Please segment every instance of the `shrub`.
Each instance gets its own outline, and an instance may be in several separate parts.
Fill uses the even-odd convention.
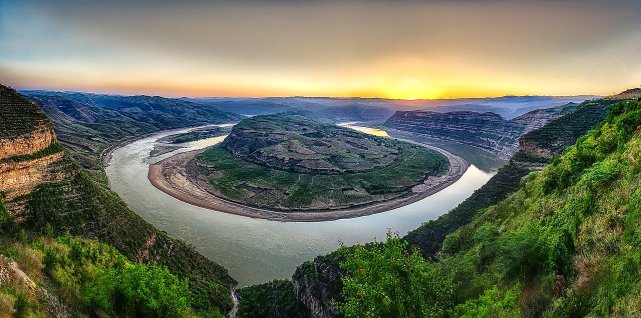
[[[544,236],[543,229],[537,225],[529,225],[523,229],[515,232],[511,232],[502,238],[501,247],[501,251],[503,258],[503,267],[505,276],[510,279],[518,278],[521,279],[531,279],[545,269],[548,258],[548,250],[546,240]]]
[[[436,268],[423,259],[417,250],[408,253],[408,243],[395,236],[388,234],[387,243],[368,247],[357,246],[347,255],[345,260],[340,266],[349,273],[343,279],[343,294],[346,301],[339,306],[342,313],[347,317],[426,317],[443,315],[451,305],[453,287],[450,279],[438,272]],[[348,253],[347,248],[342,249]]]
[[[89,282],[84,291],[86,302],[92,307],[99,308],[108,313],[113,313],[119,316],[138,317],[185,317],[190,309],[188,283],[179,279],[164,268],[142,264],[134,264],[121,269],[112,269],[102,272],[96,279]]]
[[[452,317],[469,318],[483,317],[494,318],[502,318],[521,317],[522,313],[517,301],[520,287],[518,285],[505,292],[501,292],[498,288],[495,287],[485,291],[479,298],[470,300],[463,304],[457,305],[451,313]]]

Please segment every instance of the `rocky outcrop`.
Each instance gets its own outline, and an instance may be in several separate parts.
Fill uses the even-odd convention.
[[[338,253],[331,254],[317,257],[312,261],[308,261],[298,267],[292,278],[293,287],[297,299],[309,310],[311,317],[318,318],[332,318],[341,316],[336,304],[342,300],[341,295],[342,284],[341,278],[347,273],[339,267],[341,259]]]
[[[56,136],[52,127],[45,115],[36,105],[24,98],[15,91],[9,88],[0,86],[0,190],[5,196],[4,200],[16,221],[23,220],[21,204],[17,199],[28,194],[35,188],[42,184],[61,180],[66,177],[65,169],[61,169],[61,160],[64,154],[63,150],[57,144]]]
[[[51,125],[43,124],[33,128],[35,129],[18,136],[0,139],[0,160],[9,159],[16,156],[23,156],[32,154],[45,149],[56,142],[56,137]]]
[[[23,230],[27,233],[38,235],[50,231],[55,235],[66,233],[100,240],[113,246],[133,261],[151,262],[167,267],[172,273],[189,282],[190,290],[199,301],[198,308],[194,305],[195,310],[210,310],[217,307],[224,314],[232,308],[230,289],[237,284],[223,267],[207,259],[185,243],[171,238],[158,230],[127,208],[118,196],[92,178],[70,158],[59,143],[48,119],[39,107],[11,89],[0,85],[0,187],[0,229],[18,233]],[[78,138],[94,141],[93,137],[86,138],[82,135]]]
[[[459,112],[441,113],[429,111],[399,111],[385,122],[384,126],[391,128],[423,135],[433,139],[461,143],[482,149],[496,154],[503,157],[508,156],[522,131],[523,127],[505,120],[499,115],[492,113]]]
[[[607,97],[608,99],[621,100],[635,100],[641,98],[641,88],[632,88],[634,89],[629,89],[623,92]]]
[[[491,112],[480,113],[465,111],[442,113],[430,111],[401,111],[397,112],[385,122],[384,127],[420,134],[433,139],[454,142],[476,147],[494,154],[503,159],[509,159],[519,149],[518,138],[522,135],[538,128],[570,111],[577,106],[571,103],[563,106],[532,111],[511,120],[506,120],[499,115]]]

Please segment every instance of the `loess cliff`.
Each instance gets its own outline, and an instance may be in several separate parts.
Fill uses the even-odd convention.
[[[543,126],[548,122],[560,117],[575,108],[576,104],[571,103],[557,107],[532,111],[510,120],[506,120],[499,115],[491,112],[480,113],[468,111],[460,111],[443,113],[431,111],[399,111],[386,121],[384,127],[419,134],[432,139],[459,143],[475,147],[492,153],[503,159],[508,159],[517,152],[519,146],[518,139],[522,135]]]
[[[225,313],[232,309],[231,289],[236,283],[223,267],[207,259],[185,243],[171,238],[145,221],[129,209],[119,197],[97,181],[74,161],[58,141],[48,117],[37,106],[11,88],[0,85],[0,232],[5,244],[11,237],[36,238],[46,235],[50,236],[69,235],[98,240],[112,246],[134,263],[155,264],[165,267],[179,278],[188,282],[192,300],[191,304],[194,312],[205,315]]]
[[[66,164],[63,160],[64,153],[57,142],[56,136],[45,114],[34,104],[19,96],[17,92],[9,88],[0,86],[0,190],[4,195],[5,204],[12,207],[11,211],[15,214],[23,210],[24,203],[20,198],[30,193],[37,187],[43,184],[62,180],[69,175],[65,168]],[[24,215],[14,215],[18,221],[23,220]]]

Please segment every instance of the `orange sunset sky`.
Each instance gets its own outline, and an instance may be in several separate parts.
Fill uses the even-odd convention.
[[[350,96],[408,99],[474,97],[509,95],[548,95],[609,94],[641,84],[641,1],[630,0],[598,1],[441,0],[435,1],[291,1],[285,0],[251,1],[185,1],[177,5],[170,1],[108,1],[91,5],[83,1],[22,1],[0,0],[0,82],[22,89],[74,90],[128,94],[155,94],[167,96],[223,96],[242,97],[277,96]]]

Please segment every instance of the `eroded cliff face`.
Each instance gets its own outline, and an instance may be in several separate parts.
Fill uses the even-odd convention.
[[[9,159],[16,156],[21,156],[33,154],[45,149],[56,142],[56,136],[51,126],[46,123],[42,123],[31,131],[25,133],[19,136],[7,138],[0,138],[0,160]]]
[[[19,222],[24,219],[24,201],[20,199],[37,187],[45,183],[59,181],[67,176],[62,161],[64,153],[57,143],[56,135],[50,123],[43,112],[35,105],[10,88],[0,86],[0,191],[5,196],[4,200],[15,220]]]
[[[559,107],[532,111],[511,120],[507,120],[492,112],[480,113],[465,111],[442,113],[427,111],[398,111],[383,125],[386,127],[418,134],[434,139],[459,143],[482,149],[494,154],[503,159],[508,159],[518,151],[519,147],[518,138],[524,134],[541,127],[571,110],[577,105],[570,104]]]
[[[333,318],[341,316],[336,304],[342,300],[341,295],[342,284],[341,279],[346,273],[339,265],[342,259],[338,253],[331,254],[317,257],[312,261],[308,261],[298,267],[292,278],[293,288],[297,299],[309,310],[311,317],[318,318]]]
[[[506,120],[494,113],[478,113],[465,111],[459,112],[441,113],[429,111],[399,111],[385,122],[385,126],[396,129],[423,135],[432,139],[455,142],[479,148],[498,155],[504,157],[511,153],[518,137],[523,131],[523,127]]]
[[[188,280],[191,292],[201,301],[197,310],[216,308],[226,314],[232,307],[230,291],[237,283],[223,267],[209,260],[182,241],[173,239],[153,227],[126,207],[117,195],[95,181],[68,156],[59,143],[48,119],[40,108],[12,89],[0,85],[0,202],[1,212],[8,212],[10,218],[0,225],[7,225],[10,232],[24,230],[29,233],[42,234],[49,228],[53,235],[67,234],[100,240],[115,247],[132,261],[151,262],[165,266],[182,279]],[[81,134],[78,138],[90,138]]]

